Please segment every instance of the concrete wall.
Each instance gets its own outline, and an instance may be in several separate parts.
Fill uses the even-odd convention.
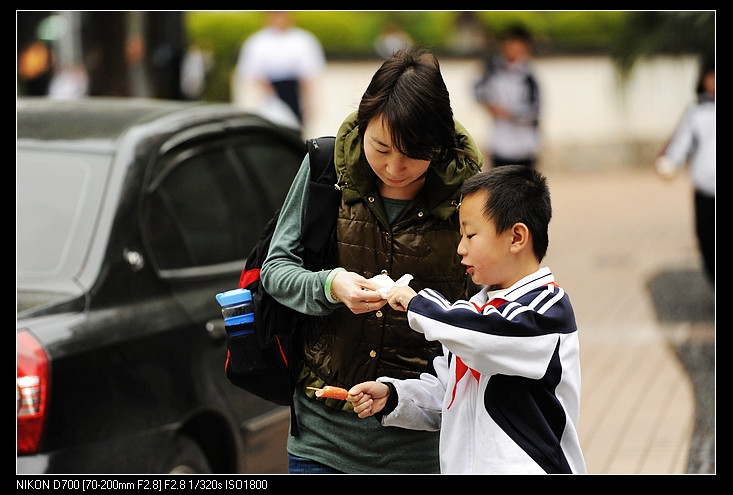
[[[659,58],[638,64],[627,80],[622,81],[608,56],[535,59],[536,72],[543,101],[542,128],[544,147],[540,167],[578,171],[621,166],[651,166],[654,157],[675,127],[686,107],[694,98],[694,88],[697,76],[697,64],[695,58]],[[327,70],[315,84],[317,110],[306,126],[304,134],[310,136],[334,134],[345,116],[356,109],[360,98],[380,61],[329,62]],[[492,126],[491,117],[473,100],[472,85],[481,72],[480,62],[472,59],[459,60],[441,59],[442,71],[451,96],[454,114],[469,130],[482,148],[487,151]],[[233,101],[247,108],[254,108],[262,102],[248,86],[234,85]]]

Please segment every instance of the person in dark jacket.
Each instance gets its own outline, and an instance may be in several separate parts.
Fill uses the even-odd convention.
[[[336,221],[336,252],[329,269],[316,272],[305,270],[300,236],[310,170],[307,155],[284,203],[267,258],[260,277],[266,290],[281,303],[311,316],[302,336],[303,345],[294,402],[300,435],[288,437],[289,473],[438,473],[438,433],[395,429],[386,434],[378,423],[359,421],[349,401],[317,398],[309,387],[336,386],[345,388],[383,375],[408,379],[422,374],[437,346],[410,330],[404,313],[390,308],[378,289],[409,274],[412,287],[436,287],[451,300],[466,297],[470,282],[455,251],[460,240],[457,210],[460,184],[481,170],[482,156],[470,134],[455,120],[437,57],[430,52],[407,48],[386,59],[374,75],[355,111],[344,120],[336,136],[334,160],[342,198]]]
[[[480,105],[487,110],[493,121],[490,150],[492,168],[508,164],[519,164],[536,168],[542,144],[539,124],[541,103],[539,86],[531,59],[532,49],[532,38],[530,32],[520,24],[510,28],[503,37],[501,43],[501,53],[491,58],[484,75],[474,86],[475,96]]]

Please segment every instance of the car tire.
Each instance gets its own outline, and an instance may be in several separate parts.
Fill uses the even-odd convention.
[[[162,472],[170,474],[208,474],[212,473],[212,469],[204,452],[196,441],[186,436],[181,435],[176,437],[172,445],[170,457],[163,465]]]

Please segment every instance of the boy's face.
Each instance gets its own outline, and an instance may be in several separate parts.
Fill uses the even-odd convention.
[[[513,234],[511,229],[498,235],[493,220],[488,220],[483,213],[488,193],[478,192],[463,198],[459,211],[461,238],[457,251],[462,257],[462,263],[466,268],[466,272],[472,276],[473,281],[477,284],[498,286],[500,288],[507,288],[515,282],[513,261],[510,251]]]

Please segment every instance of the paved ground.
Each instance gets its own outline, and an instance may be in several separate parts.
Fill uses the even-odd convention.
[[[662,273],[650,281],[648,286],[652,295],[659,320],[666,323],[687,322],[691,327],[686,339],[675,344],[675,352],[689,375],[694,388],[696,411],[694,429],[686,473],[715,473],[715,342],[714,323],[711,317],[715,310],[714,294],[710,285],[700,270],[681,270]],[[669,287],[681,288],[686,287],[691,288],[685,294],[680,290],[668,290]]]
[[[555,208],[550,228],[550,248],[544,263],[552,268],[557,279],[572,299],[580,329],[583,378],[580,434],[589,474],[658,474],[715,473],[715,354],[714,327],[715,304],[714,291],[702,275],[693,230],[690,186],[686,176],[669,183],[661,180],[648,169],[626,168],[599,172],[573,172],[546,170]]]

